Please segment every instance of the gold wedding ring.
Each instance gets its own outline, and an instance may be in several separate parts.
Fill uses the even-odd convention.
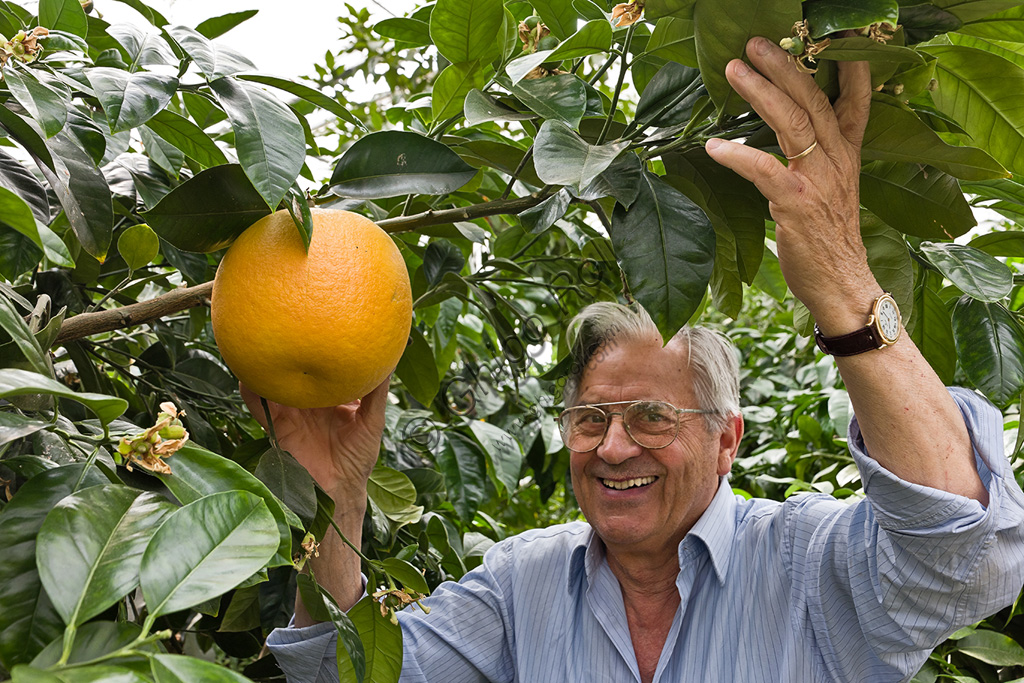
[[[808,155],[816,148],[818,144],[817,140],[814,140],[806,149],[793,156],[784,156],[789,161],[800,159]]]

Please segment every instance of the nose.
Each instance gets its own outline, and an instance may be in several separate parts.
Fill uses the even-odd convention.
[[[602,442],[598,445],[596,455],[609,464],[617,464],[641,454],[642,449],[627,432],[621,415],[615,414],[610,416],[607,430]]]

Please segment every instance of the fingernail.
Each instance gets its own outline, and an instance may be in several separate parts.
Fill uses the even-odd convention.
[[[713,138],[706,142],[705,148],[708,153],[712,152],[718,148],[722,145],[722,140]]]
[[[757,54],[763,56],[767,54],[770,48],[769,41],[764,38],[760,37],[755,39],[755,43],[754,47]]]
[[[750,72],[750,70],[746,63],[739,61],[734,69],[734,73],[738,76],[742,77],[746,77]]]

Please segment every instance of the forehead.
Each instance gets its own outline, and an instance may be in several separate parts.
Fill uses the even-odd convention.
[[[577,403],[592,403],[649,399],[667,400],[677,407],[691,407],[695,405],[686,344],[674,341],[663,348],[659,340],[645,341],[612,342],[597,351],[585,368],[579,387]]]

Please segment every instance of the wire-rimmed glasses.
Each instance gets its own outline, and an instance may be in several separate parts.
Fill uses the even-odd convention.
[[[634,442],[647,449],[662,449],[672,444],[678,436],[681,414],[709,414],[718,412],[713,410],[678,408],[667,402],[647,400],[643,401],[627,401],[583,405],[569,408],[559,415],[558,422],[563,443],[572,451],[585,452],[595,449],[603,441],[613,416],[621,415],[626,432]],[[626,406],[620,411],[607,411],[604,406]]]

